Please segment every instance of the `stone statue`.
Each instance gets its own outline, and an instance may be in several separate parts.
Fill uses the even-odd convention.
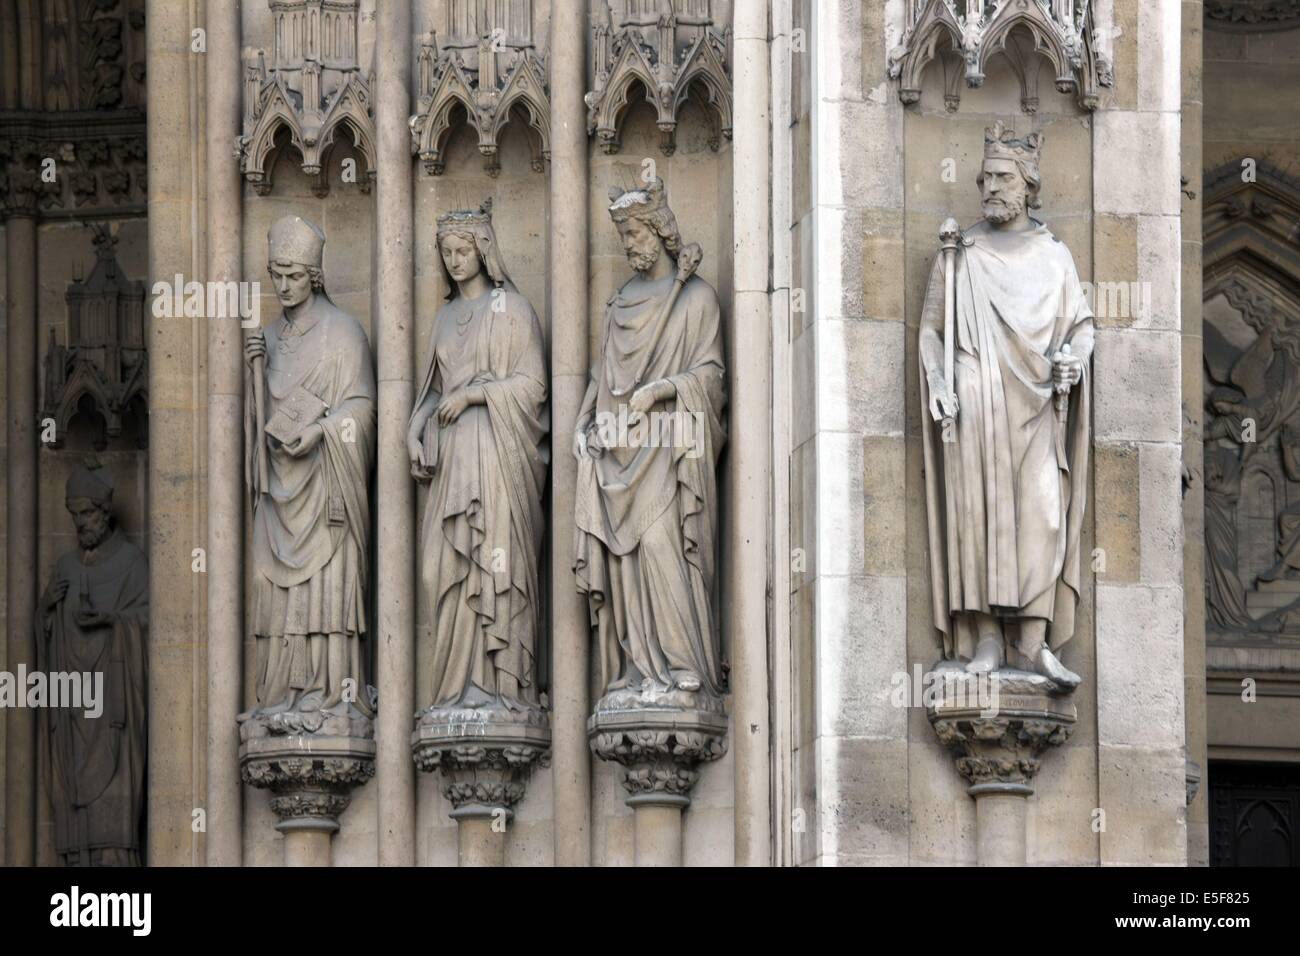
[[[720,309],[715,289],[694,274],[702,256],[696,244],[684,246],[662,182],[657,179],[646,189],[612,190],[610,212],[634,275],[608,301],[591,379],[577,420],[573,448],[579,462],[576,493],[575,570],[579,590],[587,595],[591,623],[597,635],[602,689],[632,706],[665,704],[715,709],[722,695],[715,593],[715,533],[718,511],[715,468],[724,440],[725,377]]]
[[[284,311],[278,322],[247,337],[244,354],[252,367],[245,403],[246,474],[253,497],[253,576],[250,603],[257,647],[256,678],[258,709],[240,717],[276,718],[280,732],[315,732],[327,716],[355,722],[370,719],[373,707],[365,681],[367,614],[367,572],[370,514],[368,483],[375,452],[376,390],[372,354],[360,323],[336,307],[325,291],[321,269],[324,235],[316,226],[297,216],[285,216],[269,230],[268,269]]]
[[[1020,140],[998,124],[987,132],[980,183],[984,219],[959,237],[953,220],[945,225],[946,247],[933,268],[920,320],[921,409],[935,424],[923,429],[933,608],[946,659],[975,674],[1011,667],[1040,675],[1065,691],[1078,685],[1080,678],[1061,664],[1056,653],[1073,636],[1080,585],[1080,542],[1087,487],[1090,415],[1089,363],[1094,341],[1093,319],[1068,248],[1027,211],[1039,205],[1041,137],[1033,132]]]
[[[96,707],[43,707],[38,711],[40,759],[53,809],[54,843],[61,864],[69,866],[141,866],[141,828],[145,803],[146,717],[146,632],[148,625],[148,567],[144,553],[124,537],[112,518],[113,478],[93,460],[74,471],[67,481],[65,503],[76,527],[78,549],[61,555],[41,600],[36,621],[37,666],[51,681],[55,675],[103,675]]]
[[[480,210],[448,213],[438,219],[437,245],[449,285],[448,302],[438,311],[407,438],[413,476],[430,485],[422,528],[422,586],[434,637],[433,707],[503,707],[516,710],[539,705],[535,663],[541,611],[539,560],[544,531],[542,497],[548,468],[547,373],[541,327],[534,310],[511,282],[496,245],[489,200]]]

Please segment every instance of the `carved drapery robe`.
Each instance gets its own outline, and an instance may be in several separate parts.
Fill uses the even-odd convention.
[[[529,302],[511,287],[494,289],[472,301],[458,295],[438,311],[415,408],[470,386],[481,386],[487,403],[470,405],[449,425],[440,427],[435,413],[425,422],[425,449],[436,449],[436,461],[422,463],[434,470],[422,520],[421,579],[434,636],[433,706],[478,705],[500,696],[498,674],[507,673],[518,682],[518,698],[505,704],[537,706],[536,659],[540,609],[539,557],[544,531],[542,500],[548,465],[547,374],[540,323]]]
[[[1093,345],[1093,318],[1068,249],[1039,222],[1024,232],[998,232],[983,221],[970,229],[955,255],[954,389],[959,403],[953,443],[942,441],[941,426],[930,419],[928,373],[943,374],[944,280],[942,253],[932,270],[921,322],[920,351],[925,470],[934,621],[943,636],[946,658],[972,656],[973,631],[954,627],[950,615],[976,611],[1002,618],[1037,618],[1049,621],[1048,644],[1054,651],[1072,637],[1080,582],[1079,544],[1086,497],[1090,418],[1090,357]],[[1067,344],[1084,365],[1081,381],[1069,393],[1068,419],[1062,425],[1054,408],[1052,355]]]
[[[602,686],[607,690],[651,680],[668,688],[687,674],[698,678],[703,693],[721,695],[717,614],[713,604],[717,510],[716,463],[724,441],[725,378],[720,310],[714,289],[694,275],[688,279],[657,337],[655,321],[675,279],[631,279],[607,304],[600,350],[576,426],[600,438],[603,423],[629,419],[625,406],[634,393],[633,384],[642,366],[641,386],[663,379],[675,385],[675,397],[655,404],[648,415],[676,413],[677,434],[666,440],[616,444],[597,455],[580,458],[576,491],[575,570],[579,590],[586,594],[601,653]]]
[[[365,332],[357,322],[319,293],[310,312],[291,323],[283,316],[266,329],[265,385],[268,421],[300,386],[327,405],[321,442],[304,456],[294,459],[276,439],[259,433],[250,374],[245,402],[246,478],[254,495],[252,617],[257,643],[256,679],[260,707],[295,707],[310,694],[311,707],[344,709],[343,699],[367,716],[371,711],[366,692],[363,639],[367,629],[366,578],[370,517],[368,483],[375,450],[376,388],[371,353]],[[257,454],[268,454],[269,489],[257,489]]]
[[[39,609],[36,624],[37,668],[46,674],[103,674],[102,714],[88,718],[85,708],[42,708],[38,710],[40,759],[53,809],[55,851],[64,865],[140,865],[146,747],[146,632],[148,624],[148,566],[143,552],[116,530],[91,553],[69,552],[58,559],[54,578],[70,582],[65,597],[51,610]],[[110,626],[82,629],[76,621],[83,609],[112,615]]]

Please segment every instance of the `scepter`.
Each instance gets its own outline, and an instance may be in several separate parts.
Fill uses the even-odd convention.
[[[957,221],[950,216],[942,225],[939,232],[944,263],[944,379],[947,396],[955,396],[954,365],[955,285],[955,253],[961,235]],[[943,426],[946,431],[953,423],[953,416],[945,410]]]

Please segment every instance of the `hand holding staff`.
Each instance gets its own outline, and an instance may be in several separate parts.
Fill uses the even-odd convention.
[[[256,427],[254,440],[261,443],[253,448],[257,458],[257,490],[259,494],[269,491],[269,481],[267,463],[266,437],[264,431],[267,419],[266,412],[264,367],[266,346],[264,334],[260,328],[248,334],[245,339],[245,355],[250,363],[253,380]]]
[[[940,236],[944,267],[944,394],[938,398],[943,414],[943,425],[946,430],[952,425],[959,409],[955,391],[954,366],[955,286],[955,252],[960,240],[959,226],[955,219],[950,217],[941,225]]]

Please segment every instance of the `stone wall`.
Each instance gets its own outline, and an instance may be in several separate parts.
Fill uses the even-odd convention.
[[[1036,113],[1022,113],[1020,87],[1006,62],[994,57],[981,89],[963,91],[958,111],[945,111],[940,66],[931,65],[919,104],[904,108],[887,73],[887,55],[902,39],[904,4],[813,4],[810,127],[804,141],[815,144],[806,206],[796,172],[795,230],[813,235],[797,245],[812,305],[793,341],[794,393],[810,396],[795,408],[791,478],[791,545],[808,549],[807,570],[796,576],[792,627],[800,700],[795,761],[809,827],[796,842],[799,863],[964,864],[975,860],[975,807],[920,708],[900,709],[889,702],[896,676],[929,669],[940,655],[931,617],[917,388],[916,324],[941,219],[952,213],[965,225],[978,218],[976,177],[985,127],[1000,118],[1018,131],[1044,131],[1042,218],[1071,251],[1083,280],[1150,282],[1150,313],[1099,320],[1094,366],[1094,477],[1082,553],[1105,549],[1105,573],[1085,581],[1076,634],[1063,659],[1085,679],[1076,697],[1080,720],[1069,743],[1045,755],[1028,808],[1029,863],[1183,863],[1186,859],[1183,771],[1182,521],[1179,503],[1180,395],[1178,166],[1180,16],[1164,6],[1118,0],[1098,7],[1102,37],[1114,23],[1115,84],[1093,114],[1041,83]],[[1105,810],[1105,831],[1094,829],[1097,809]]]

